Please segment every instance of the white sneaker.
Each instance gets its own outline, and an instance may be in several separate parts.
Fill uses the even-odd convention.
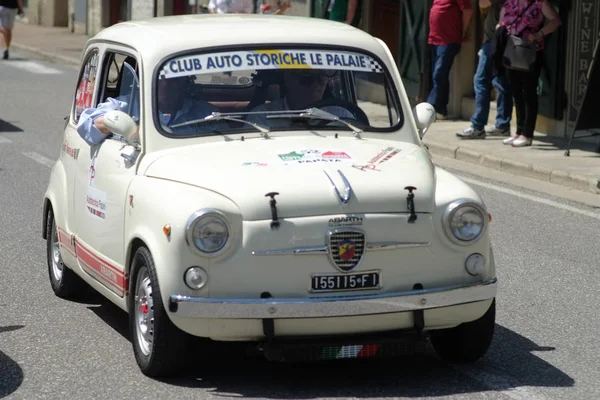
[[[486,132],[483,130],[479,130],[472,127],[470,127],[458,133],[456,133],[456,136],[462,139],[485,139],[486,137]]]
[[[506,129],[502,129],[494,126],[493,127],[487,128],[485,130],[486,134],[492,136],[510,136],[510,128]]]
[[[531,146],[532,144],[532,139],[517,139],[519,140],[514,140],[511,144],[512,147],[522,147]]]
[[[503,140],[503,144],[508,145],[512,144],[512,142],[516,140],[519,137],[515,136],[513,136]]]

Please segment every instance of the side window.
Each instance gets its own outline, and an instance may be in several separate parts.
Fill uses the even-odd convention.
[[[139,84],[139,73],[136,58],[130,55],[114,52],[107,52],[104,63],[104,75],[102,81],[102,92],[101,101],[105,103],[109,97],[119,101],[121,105],[121,111],[125,112],[138,122],[140,117]]]
[[[84,110],[93,106],[92,102],[94,93],[95,93],[98,68],[99,55],[97,50],[94,50],[88,57],[82,70],[80,73],[80,79],[77,88],[75,102],[75,108],[74,117],[75,123],[77,123],[81,114]]]

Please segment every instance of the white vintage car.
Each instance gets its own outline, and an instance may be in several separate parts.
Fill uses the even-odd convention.
[[[421,139],[436,116],[431,105],[424,103],[411,108],[393,56],[382,41],[348,25],[319,19],[253,15],[196,15],[127,22],[107,28],[89,41],[84,49],[75,98],[64,132],[62,152],[53,169],[43,203],[43,237],[46,241],[49,278],[55,295],[66,298],[87,284],[128,313],[134,355],[143,374],[156,377],[173,373],[184,360],[191,338],[197,347],[215,341],[244,342],[271,360],[286,361],[391,356],[408,343],[431,343],[441,358],[450,362],[472,362],[486,354],[494,332],[497,280],[488,227],[491,218],[479,194],[456,177],[434,165]]]

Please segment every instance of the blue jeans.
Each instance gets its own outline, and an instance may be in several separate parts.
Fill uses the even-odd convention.
[[[491,42],[487,42],[482,45],[479,55],[479,60],[477,70],[473,80],[475,93],[476,109],[470,120],[473,128],[483,130],[488,121],[489,116],[492,85],[497,89],[497,110],[495,127],[499,129],[509,129],[512,116],[513,103],[513,99],[509,82],[505,76],[501,77],[492,77],[492,70],[491,47]]]
[[[432,72],[432,88],[428,97],[427,102],[433,105],[437,113],[447,115],[447,107],[449,99],[449,74],[455,57],[460,51],[461,45],[454,43],[446,45],[430,45]]]

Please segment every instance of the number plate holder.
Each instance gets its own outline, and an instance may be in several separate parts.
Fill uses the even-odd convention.
[[[378,290],[382,288],[381,271],[378,270],[365,271],[339,274],[321,273],[317,273],[311,274],[309,292],[314,293],[341,292],[368,290]]]

